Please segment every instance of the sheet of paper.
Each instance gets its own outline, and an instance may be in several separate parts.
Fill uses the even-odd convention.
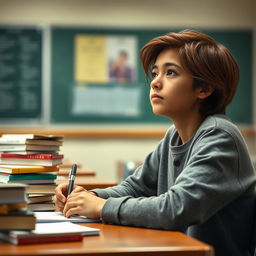
[[[106,50],[106,36],[82,35],[78,35],[75,39],[75,80],[78,82],[92,82],[107,83],[107,68],[106,61],[107,57]]]
[[[82,235],[94,235],[98,234],[100,230],[97,228],[93,228],[80,225],[69,222],[58,222],[56,223],[36,223],[35,230],[29,231],[12,231],[12,233],[18,235],[23,236],[21,235],[27,236],[25,235],[29,236],[30,234],[37,235],[44,235],[63,234],[82,233]]]
[[[140,88],[123,88],[119,87],[110,89],[102,87],[77,87],[74,88],[72,114],[75,115],[87,115],[112,116],[128,116],[135,117],[140,115],[140,104],[141,92]]]
[[[59,233],[59,234],[68,232],[69,233],[83,232],[84,233],[90,231],[96,231],[99,229],[96,229],[84,226],[79,225],[69,222],[60,222],[56,223],[38,223],[37,222],[35,231],[32,232],[41,234],[46,233]]]
[[[69,218],[67,218],[60,212],[34,212],[34,214],[37,220],[37,223],[46,223],[61,222],[65,221],[66,222],[81,223],[85,223],[102,222],[99,220],[91,219],[84,216],[73,216]]]

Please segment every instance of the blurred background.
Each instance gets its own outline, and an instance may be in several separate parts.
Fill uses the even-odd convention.
[[[47,38],[50,38],[49,28],[53,26],[98,28],[139,29],[151,30],[149,29],[163,29],[167,31],[176,30],[180,28],[211,30],[247,30],[252,32],[254,38],[256,29],[256,2],[252,0],[133,0],[121,0],[0,0],[0,25],[41,26],[46,28]],[[113,124],[106,125],[102,124],[70,124],[66,126],[55,126],[49,123],[49,117],[46,112],[44,123],[32,131],[41,132],[52,127],[57,133],[61,127],[66,133],[62,151],[68,161],[81,164],[84,168],[94,169],[97,175],[118,181],[118,163],[132,161],[142,162],[148,153],[154,149],[168,127],[169,123],[159,123],[143,125]],[[239,124],[244,135],[253,159],[256,153],[255,130],[256,125],[255,110],[256,92],[254,64],[256,60],[254,39],[252,54],[253,66],[252,74],[253,88],[251,97],[253,101],[252,107],[251,120],[250,124]],[[51,87],[50,76],[53,75],[49,66],[51,57],[47,48],[51,47],[48,41],[43,41],[44,45],[43,58],[43,86],[47,87],[46,92]],[[10,123],[2,122],[0,132],[13,131],[31,132],[24,124]],[[44,99],[44,112],[48,110],[50,103],[50,99]],[[125,132],[118,135],[118,131],[134,131],[135,136]],[[97,131],[93,135],[83,131]],[[72,133],[75,127],[76,132]],[[98,129],[102,133],[97,133]],[[104,135],[104,131],[109,133]]]

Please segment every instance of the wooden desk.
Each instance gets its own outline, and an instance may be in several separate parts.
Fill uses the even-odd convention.
[[[108,256],[112,255],[117,256],[123,255],[128,256],[168,256],[213,256],[213,248],[205,244],[178,232],[165,231],[130,227],[119,226],[95,223],[90,223],[85,225],[100,228],[100,236],[95,236],[85,237],[82,242],[51,243],[45,244],[26,245],[16,246],[5,243],[0,244],[0,255],[4,255],[6,256],[13,255],[26,256],[30,255],[49,256],[65,255],[78,256]]]
[[[86,169],[78,169],[77,172],[77,174],[75,175],[80,176],[96,176],[96,172],[94,170]],[[65,168],[61,167],[58,172],[58,176],[69,176],[69,173],[71,168]]]
[[[96,188],[104,188],[113,186],[117,185],[117,182],[104,178],[96,176],[77,176],[75,180],[75,184],[79,185],[83,187],[88,190],[90,190]],[[56,181],[57,184],[63,183],[68,181],[67,177],[59,177]]]

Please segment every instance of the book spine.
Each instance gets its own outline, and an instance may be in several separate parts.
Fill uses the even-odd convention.
[[[0,173],[15,174],[25,174],[32,173],[49,172],[55,172],[59,170],[59,167],[57,166],[44,166],[46,167],[40,166],[33,166],[15,167],[13,164],[12,168],[10,165],[9,168],[4,168],[0,166]]]
[[[53,180],[57,178],[57,175],[55,174],[51,174],[43,173],[45,174],[38,173],[36,174],[29,174],[19,175],[15,175],[9,174],[8,177],[8,181],[14,181],[31,180],[38,180],[42,179],[47,180]],[[1,174],[0,176],[0,182],[1,180]]]
[[[53,154],[36,154],[24,155],[18,154],[6,153],[2,153],[1,155],[0,153],[0,158],[12,158],[29,159],[36,159],[45,160],[58,159],[62,159],[63,157],[63,155]]]
[[[41,243],[58,242],[76,241],[80,241],[84,238],[83,237],[82,235],[69,235],[67,236],[62,236],[44,237],[39,237],[21,238],[17,238],[17,245],[28,244]]]
[[[15,204],[0,204],[0,214],[7,214],[12,211],[22,209],[22,208],[26,209],[27,207],[27,203],[19,203]]]

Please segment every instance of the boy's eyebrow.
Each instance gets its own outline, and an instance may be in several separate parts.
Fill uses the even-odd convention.
[[[182,67],[173,62],[167,62],[163,64],[162,67],[166,68],[172,66],[174,66],[180,69],[182,69]],[[152,70],[156,68],[157,70],[158,68],[158,66],[157,65],[153,65],[151,69]]]

